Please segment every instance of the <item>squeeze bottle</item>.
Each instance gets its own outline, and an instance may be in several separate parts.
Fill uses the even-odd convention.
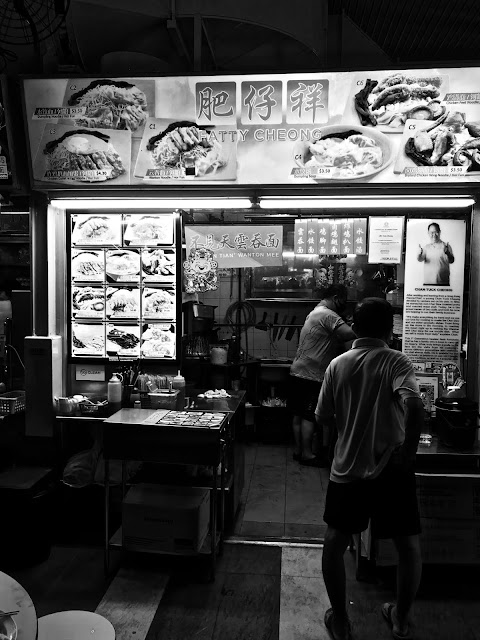
[[[113,373],[111,378],[108,383],[107,392],[107,397],[109,405],[116,405],[121,406],[122,396],[122,383],[118,373]]]
[[[185,378],[181,374],[179,369],[177,375],[173,377],[172,382],[172,388],[179,391],[177,399],[176,409],[180,411],[184,409],[185,403]]]

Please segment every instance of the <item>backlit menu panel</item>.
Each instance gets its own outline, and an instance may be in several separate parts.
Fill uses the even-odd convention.
[[[149,214],[97,213],[71,214],[71,267],[70,271],[71,331],[71,352],[74,357],[176,359],[176,326],[177,318],[176,259],[174,214]]]

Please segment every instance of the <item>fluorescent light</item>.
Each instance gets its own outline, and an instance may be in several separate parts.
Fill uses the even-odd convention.
[[[405,208],[463,208],[475,205],[475,199],[468,197],[444,196],[405,198],[400,196],[389,198],[364,198],[356,196],[349,197],[329,198],[287,198],[260,198],[259,205],[261,209],[312,209],[316,208],[327,209],[363,209],[386,208],[392,209]]]
[[[60,208],[65,209],[79,208],[86,209],[187,209],[191,208],[198,209],[249,209],[252,205],[251,200],[247,198],[198,198],[194,199],[188,198],[164,199],[130,199],[126,198],[122,199],[83,198],[81,199],[64,199],[52,200],[51,204]]]

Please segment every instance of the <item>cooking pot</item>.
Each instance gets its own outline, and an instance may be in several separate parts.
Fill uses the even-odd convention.
[[[440,397],[435,401],[436,409],[436,418],[437,434],[440,441],[446,446],[458,449],[472,449],[475,443],[477,432],[478,404],[466,398]]]

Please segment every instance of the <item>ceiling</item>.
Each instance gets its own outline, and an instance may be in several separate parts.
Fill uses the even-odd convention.
[[[397,2],[382,0],[302,0],[297,11],[291,0],[241,0],[58,0],[0,0],[0,61],[4,60],[3,71],[9,74],[26,73],[106,73],[115,74],[245,73],[249,72],[327,70],[478,65],[478,34],[480,30],[480,3],[476,0],[404,0]]]

